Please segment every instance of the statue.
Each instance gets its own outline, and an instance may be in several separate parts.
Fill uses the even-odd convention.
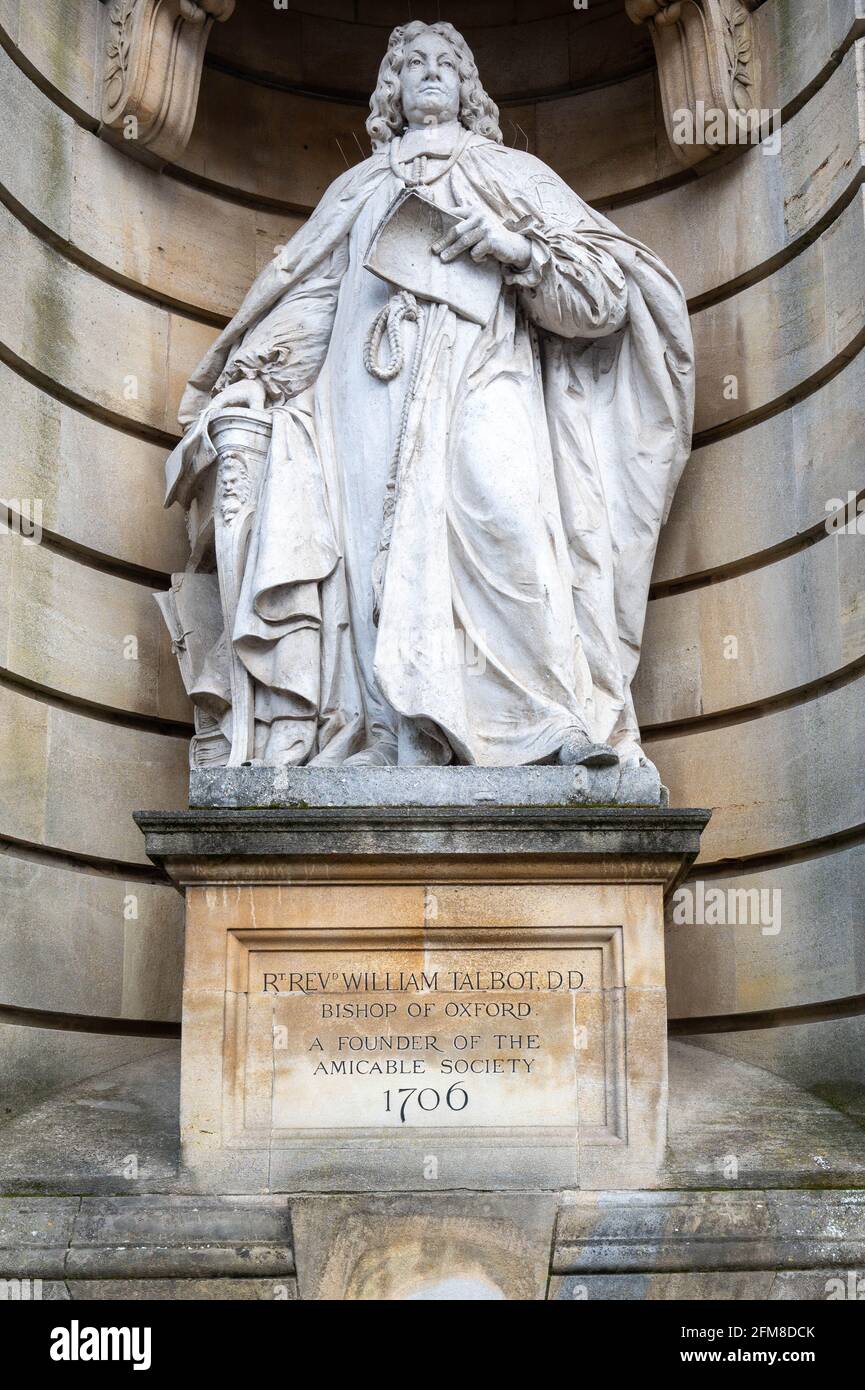
[[[646,766],[631,696],[658,533],[689,451],[693,395],[692,345],[683,291],[655,255],[594,212],[538,158],[503,145],[496,107],[482,87],[470,48],[450,24],[413,22],[392,33],[367,122],[374,153],[332,183],[308,222],[267,266],[191,378],[179,411],[186,433],[168,461],[168,497],[187,508],[193,557],[162,602],[196,713],[192,765],[378,766],[463,764],[502,767],[541,763]]]

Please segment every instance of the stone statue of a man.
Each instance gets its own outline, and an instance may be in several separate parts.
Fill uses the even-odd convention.
[[[193,762],[302,765],[644,763],[630,689],[637,665],[656,538],[689,451],[694,370],[688,317],[680,286],[654,255],[594,212],[540,160],[502,144],[497,108],[482,87],[469,46],[450,24],[412,23],[393,31],[371,103],[372,156],[335,180],[306,224],[268,265],[190,380],[179,415],[188,432],[169,460],[169,498],[189,507],[194,543],[190,572],[174,579],[174,618],[198,725]]]

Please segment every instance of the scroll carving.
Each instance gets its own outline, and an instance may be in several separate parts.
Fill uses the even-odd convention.
[[[633,22],[650,24],[657,61],[666,128],[673,150],[684,165],[695,166],[724,146],[755,141],[764,113],[757,111],[757,70],[751,14],[743,0],[626,0],[626,11]]]
[[[113,129],[168,162],[178,157],[188,142],[194,121],[205,48],[214,21],[226,21],[235,9],[233,0],[112,0],[106,18],[105,57],[103,79],[102,121],[106,127]]]

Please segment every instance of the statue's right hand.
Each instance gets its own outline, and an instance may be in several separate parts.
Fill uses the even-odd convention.
[[[240,406],[255,410],[264,410],[266,403],[266,394],[263,382],[256,378],[244,378],[222,389],[211,398],[210,410],[226,408],[232,406]]]

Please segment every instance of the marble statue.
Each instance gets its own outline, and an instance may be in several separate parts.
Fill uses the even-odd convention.
[[[693,401],[692,343],[683,291],[656,256],[592,210],[539,159],[503,144],[496,106],[484,90],[468,44],[449,24],[412,22],[392,33],[367,122],[374,153],[333,182],[309,220],[265,268],[190,380],[179,415],[186,432],[168,462],[168,499],[188,509],[191,565],[162,600],[197,716],[192,764],[294,766],[461,764],[501,768],[541,763],[646,766],[631,696],[658,533],[689,451]]]

